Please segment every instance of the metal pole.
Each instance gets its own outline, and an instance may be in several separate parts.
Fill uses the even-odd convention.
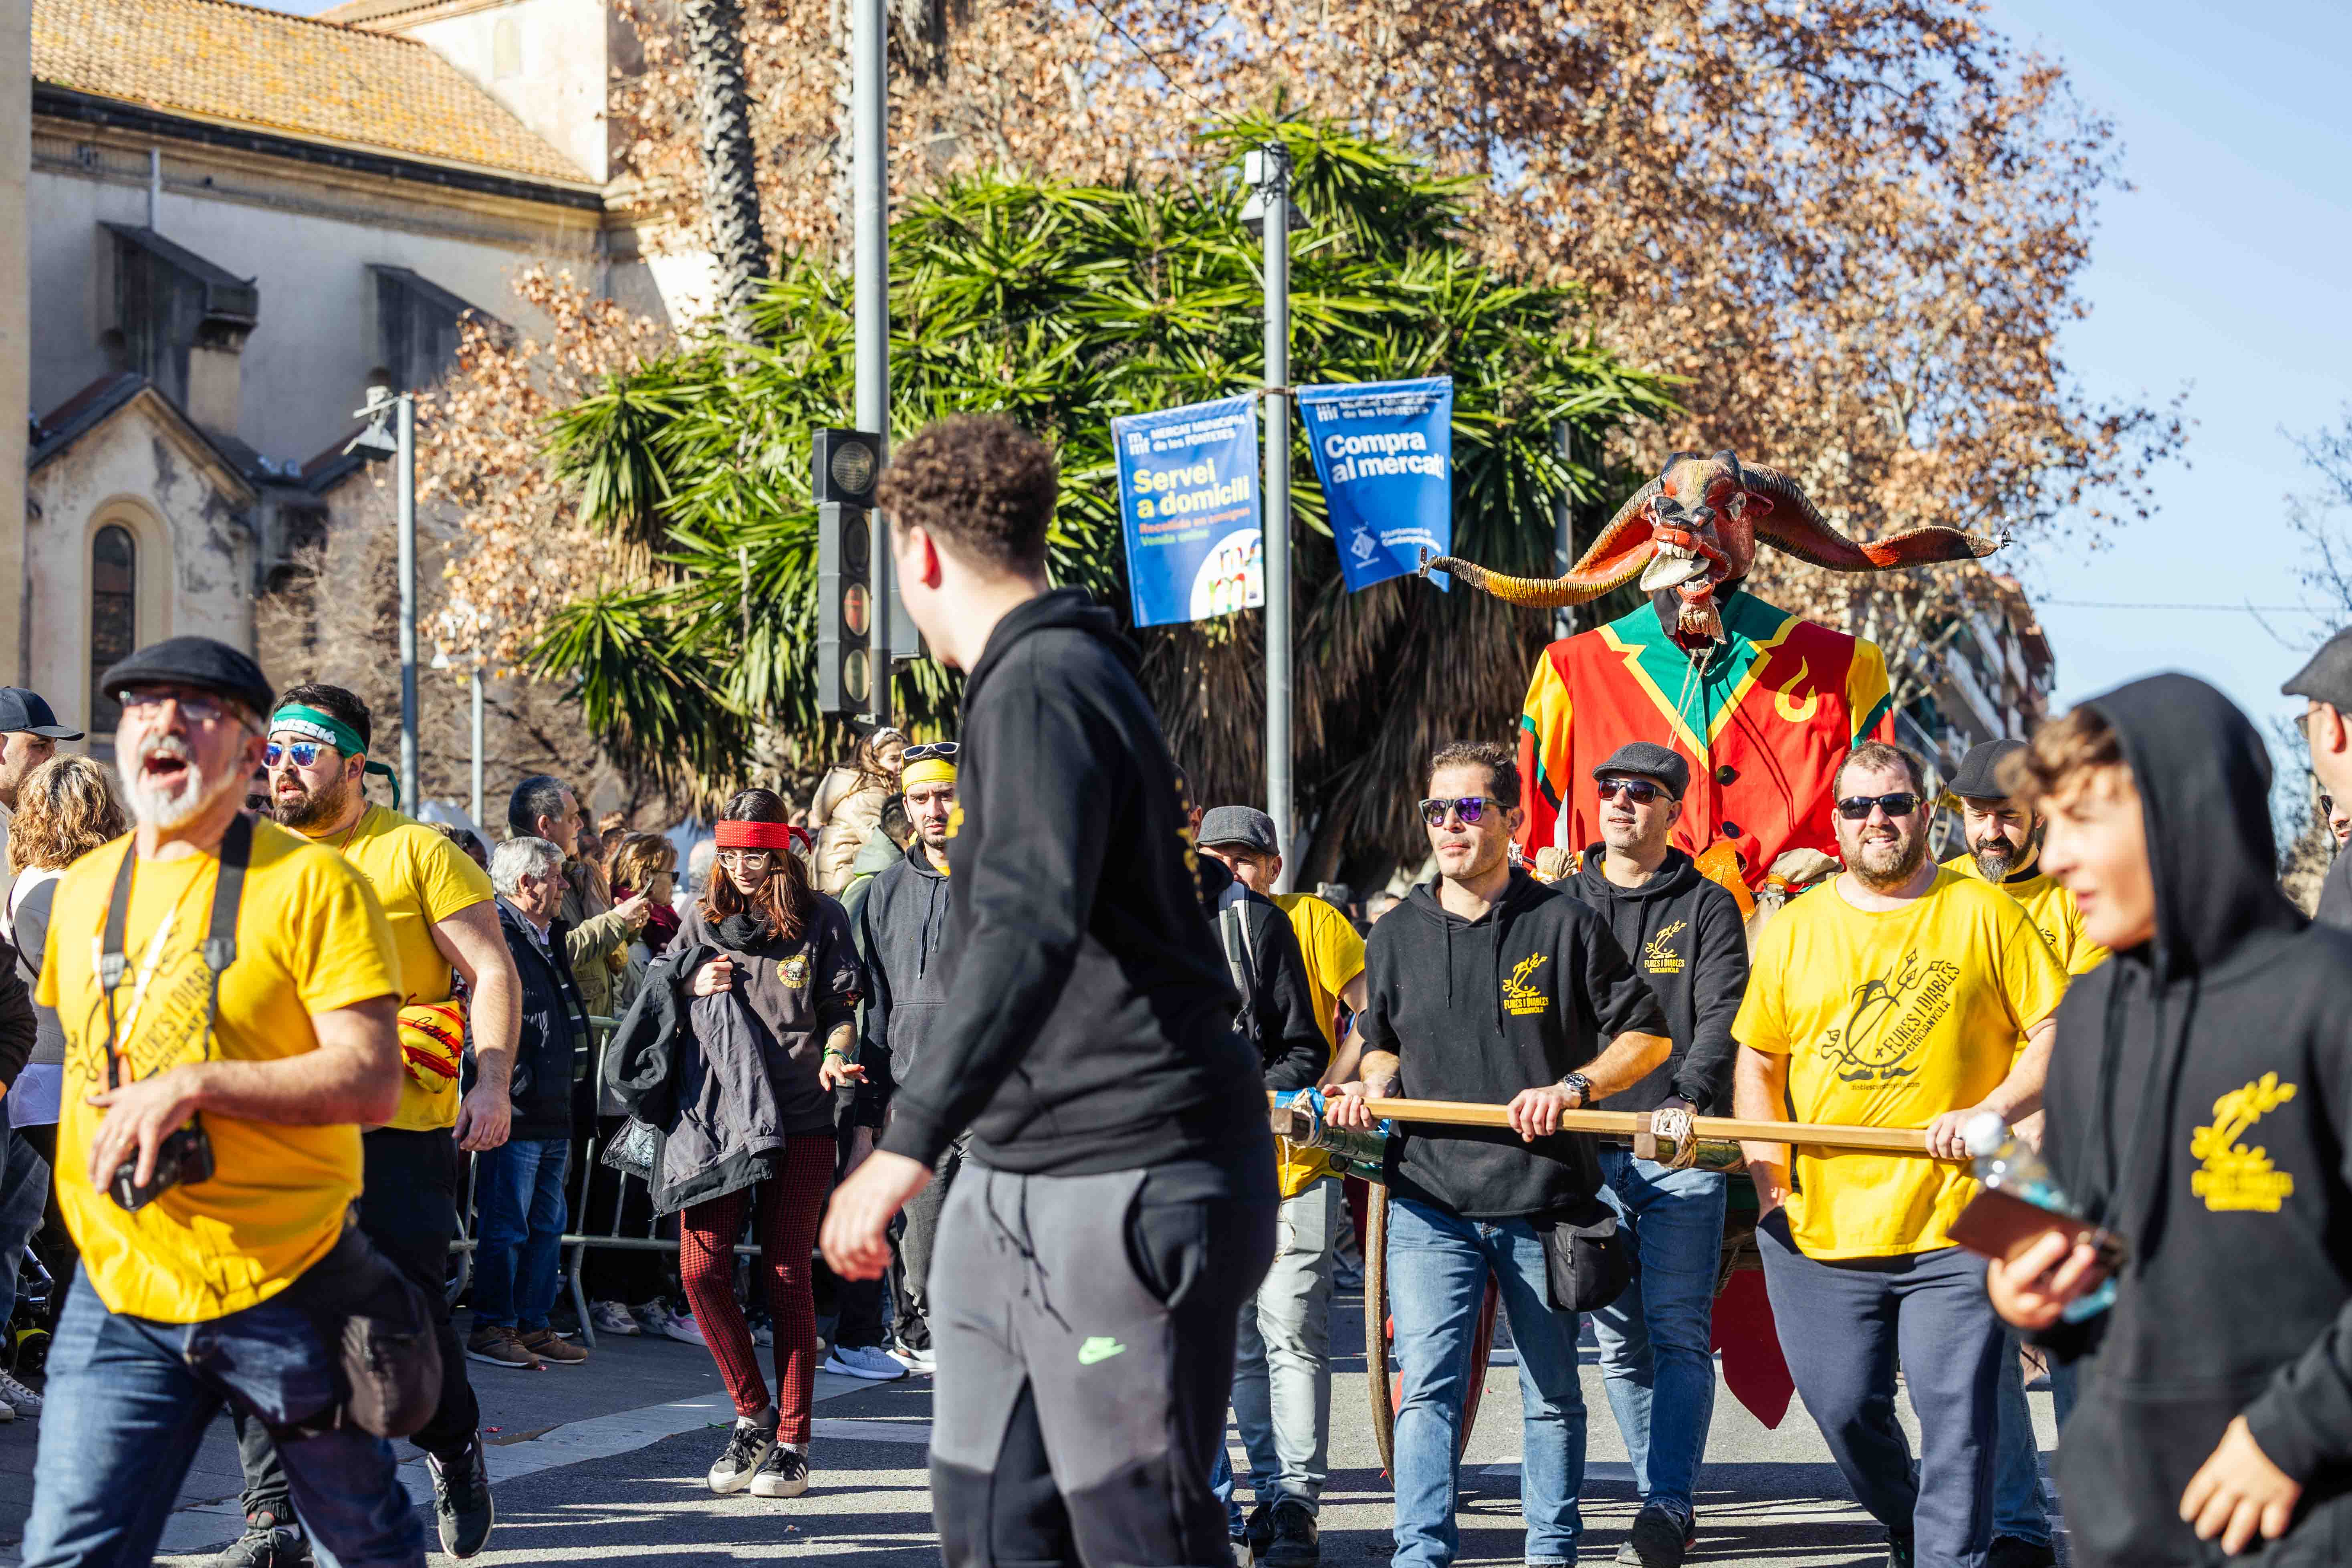
[[[160,148],[151,146],[149,156],[149,181],[147,195],[147,226],[151,233],[160,233],[160,203],[163,186],[163,180]]]
[[[1572,499],[1565,486],[1554,500],[1555,544],[1554,576],[1564,575],[1573,566],[1576,557]],[[1571,429],[1567,421],[1555,422],[1553,431],[1555,451],[1564,463],[1572,456]],[[1576,634],[1576,610],[1571,606],[1562,606],[1555,616],[1555,636],[1563,639]]]
[[[415,404],[413,394],[402,393],[397,399],[396,424],[397,437],[396,477],[400,614],[399,640],[402,704],[399,773],[402,808],[413,813],[418,806],[415,527]]]
[[[879,437],[883,448],[877,458],[886,462],[889,428],[887,254],[887,43],[885,0],[852,0],[854,281],[856,426]],[[871,711],[877,723],[891,720],[891,560],[877,515],[870,537]]]
[[[1286,863],[1277,887],[1289,891],[1294,880],[1292,739],[1292,653],[1289,472],[1288,316],[1290,201],[1287,150],[1272,144],[1264,150],[1262,197],[1264,216],[1265,521],[1262,555],[1265,605],[1266,809]]]
[[[488,829],[484,822],[484,723],[485,703],[481,667],[478,653],[472,666],[470,682],[471,731],[470,788],[470,815],[477,830],[487,835]]]

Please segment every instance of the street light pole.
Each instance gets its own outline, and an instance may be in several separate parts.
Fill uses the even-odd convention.
[[[415,404],[413,393],[400,393],[396,404],[396,480],[400,617],[399,640],[402,701],[399,776],[402,806],[413,814],[418,807],[416,618]]]
[[[470,816],[478,831],[487,833],[483,819],[484,801],[484,689],[479,657],[478,652],[470,668],[471,747],[470,766]]]
[[[1288,891],[1295,875],[1294,799],[1292,767],[1292,653],[1289,469],[1288,238],[1291,225],[1290,160],[1285,147],[1271,143],[1247,155],[1244,179],[1257,189],[1264,246],[1264,515],[1262,553],[1265,611],[1266,805],[1285,862],[1278,887]]]
[[[882,445],[877,462],[886,462],[888,438],[887,120],[886,0],[852,0],[853,233],[856,427],[876,434]],[[871,538],[871,711],[877,723],[890,722],[892,703],[892,563],[877,516]]]

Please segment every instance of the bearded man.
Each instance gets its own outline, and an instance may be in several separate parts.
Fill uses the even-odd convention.
[[[2019,903],[1989,885],[1932,864],[1927,856],[1929,802],[1919,760],[1895,744],[1858,744],[1834,776],[1836,828],[1845,868],[1832,883],[1791,902],[1762,934],[1735,1029],[1735,1113],[1749,1119],[1926,1129],[1928,1151],[1943,1162],[1961,1159],[1966,1123],[1988,1111],[2011,1123],[2038,1110],[2064,973]],[[1964,1167],[1899,1155],[1817,1150],[1751,1141],[1743,1146],[1760,1206],[1757,1236],[1782,1352],[1797,1387],[1857,1499],[1888,1530],[1892,1567],[1983,1568],[1992,1536],[1998,1372],[2007,1342],[1984,1294],[1985,1262],[1951,1243],[1948,1228],[1977,1189]],[[1924,1436],[1916,1467],[1893,1406],[1899,1360]]]

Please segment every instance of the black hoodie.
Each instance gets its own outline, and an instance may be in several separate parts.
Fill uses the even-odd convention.
[[[1136,651],[1083,591],[1066,588],[1018,605],[996,625],[965,686],[958,791],[961,823],[950,841],[944,1005],[898,1092],[880,1147],[930,1165],[967,1125],[982,1164],[1021,1173],[1087,1174],[1206,1157],[1261,1174],[1270,1192],[1274,1162],[1259,1065],[1232,1026],[1237,1002],[1202,910],[1175,766],[1136,675]]]
[[[1658,870],[1638,888],[1620,888],[1602,872],[1603,846],[1587,849],[1567,890],[1598,910],[1661,1004],[1675,1047],[1669,1059],[1632,1087],[1608,1098],[1606,1110],[1649,1111],[1672,1096],[1690,1101],[1701,1114],[1729,1113],[1731,1068],[1738,1048],[1732,1032],[1748,976],[1747,937],[1738,905],[1727,889],[1698,872],[1689,854],[1671,847]]]
[[[1475,921],[1444,910],[1429,882],[1422,884],[1374,927],[1366,950],[1367,1001],[1362,1021],[1365,1050],[1392,1052],[1400,1058],[1400,1092],[1404,1098],[1506,1104],[1523,1089],[1552,1084],[1591,1060],[1621,1032],[1668,1033],[1659,1005],[1599,915],[1586,904],[1516,870],[1503,896]],[[1506,1129],[1409,1125],[1391,1148],[1391,1192],[1474,1219],[1558,1214],[1597,1194],[1600,1174],[1591,1136],[1563,1133],[1528,1143]]]
[[[2044,1152],[2061,1186],[2089,1213],[2128,1237],[2133,1249],[2112,1307],[2082,1327],[2045,1336],[2061,1355],[2088,1351],[2084,1390],[2063,1434],[2056,1468],[2077,1563],[2091,1568],[2256,1561],[2275,1567],[2352,1561],[2352,938],[2307,926],[2276,887],[2268,756],[2253,726],[2216,690],[2187,676],[2165,675],[2130,684],[2088,703],[2114,727],[2141,796],[2155,892],[2156,936],[2075,981],[2056,1016]],[[2181,1492],[2240,1413],[2266,1456],[2305,1488],[2293,1530],[2260,1554],[2231,1560],[2177,1518]]]

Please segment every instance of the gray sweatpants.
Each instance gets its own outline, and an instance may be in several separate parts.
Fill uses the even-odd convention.
[[[931,1456],[934,1510],[947,1568],[1025,1568],[1083,1563],[1087,1568],[1200,1568],[1231,1563],[1224,1512],[1208,1484],[1211,1464],[1222,1439],[1239,1304],[1255,1289],[1273,1253],[1276,1205],[1270,1164],[1261,1187],[1203,1163],[1077,1176],[1022,1176],[967,1162],[947,1197],[929,1281],[937,1370]]]
[[[1287,1496],[1316,1512],[1327,1477],[1331,1382],[1328,1351],[1334,1237],[1343,1208],[1340,1182],[1325,1177],[1281,1205],[1275,1258],[1255,1296],[1241,1309],[1233,1394],[1234,1416],[1249,1459],[1251,1484],[1257,1502],[1268,1503]]]

